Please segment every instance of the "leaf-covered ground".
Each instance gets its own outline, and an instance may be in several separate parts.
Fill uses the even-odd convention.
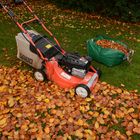
[[[89,140],[111,140],[109,139],[118,140],[130,140],[134,138],[139,138],[140,132],[140,96],[136,90],[130,91],[126,91],[123,84],[121,89],[110,85],[105,82],[98,82],[98,83],[92,92],[90,98],[83,99],[75,95],[72,89],[66,90],[60,88],[52,82],[39,82],[35,81],[32,77],[32,72],[15,68],[9,68],[1,66],[0,69],[0,135],[0,139],[3,140],[7,139],[14,140],[33,140],[35,139],[40,140],[44,139],[47,140],[51,139],[62,140],[80,140],[84,139]]]
[[[121,84],[125,84],[127,89],[136,89],[140,90],[140,67],[139,63],[140,57],[140,24],[136,23],[130,23],[120,22],[119,19],[114,20],[107,18],[102,17],[98,15],[79,12],[67,9],[61,9],[54,4],[50,3],[46,0],[34,0],[36,1],[29,0],[28,3],[37,14],[46,24],[46,25],[53,33],[59,41],[61,45],[61,47],[70,52],[78,52],[82,55],[87,55],[86,46],[86,40],[93,38],[97,35],[106,35],[112,37],[121,41],[125,43],[130,48],[134,49],[135,51],[131,65],[130,63],[124,62],[120,65],[110,68],[103,65],[94,61],[93,61],[92,65],[96,67],[101,69],[102,73],[101,80],[106,81],[112,85],[119,87]],[[19,61],[16,57],[16,47],[15,36],[20,31],[11,20],[7,14],[3,14],[0,11],[0,64],[8,66],[15,66]],[[23,5],[12,5],[13,9],[16,14],[20,19],[19,21],[21,22],[31,18],[31,16],[28,12]],[[38,31],[44,33],[38,25],[31,26]],[[27,65],[25,69],[29,68]],[[23,64],[21,68],[24,68]]]

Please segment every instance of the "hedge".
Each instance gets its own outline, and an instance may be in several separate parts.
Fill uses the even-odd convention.
[[[140,1],[138,0],[111,0],[113,1],[108,0],[104,1],[105,0],[51,0],[49,1],[53,2],[59,6],[60,6],[64,8],[73,8],[78,9],[82,11],[89,12],[96,12],[96,13],[104,15],[110,17],[118,17],[123,20],[128,21],[130,21],[135,22],[140,21]]]

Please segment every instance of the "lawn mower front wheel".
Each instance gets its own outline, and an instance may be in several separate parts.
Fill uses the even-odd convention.
[[[80,85],[77,85],[75,89],[75,93],[79,96],[82,96],[80,97],[85,98],[89,96],[91,92],[88,86],[87,86],[83,84],[78,84]]]
[[[37,81],[44,81],[45,79],[45,73],[44,72],[40,70],[36,70],[34,73],[34,76]]]

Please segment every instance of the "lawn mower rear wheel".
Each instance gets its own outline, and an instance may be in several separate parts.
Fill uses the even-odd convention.
[[[44,71],[42,70],[37,70],[34,72],[34,76],[37,81],[44,81],[46,79],[46,75]]]

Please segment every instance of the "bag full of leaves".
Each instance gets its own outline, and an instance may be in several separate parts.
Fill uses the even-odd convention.
[[[122,42],[119,41],[112,38],[105,36],[100,36],[102,35],[98,36],[93,39],[91,39],[87,41],[87,45],[88,55],[94,60],[103,64],[107,66],[113,66],[121,64],[124,60],[128,60],[126,61],[131,62],[132,59],[131,59],[134,52],[133,50],[128,49],[127,45]]]

